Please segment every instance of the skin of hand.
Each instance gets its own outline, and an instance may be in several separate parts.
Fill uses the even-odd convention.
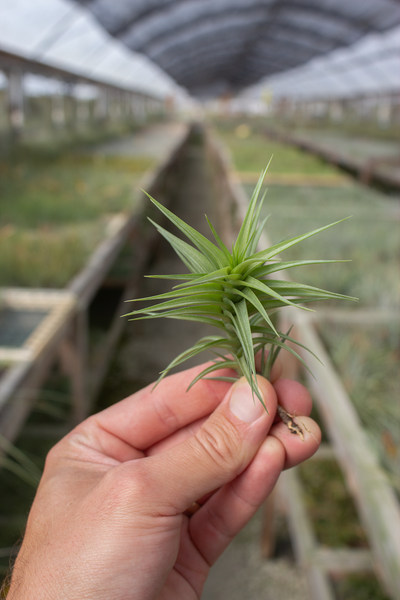
[[[246,524],[271,492],[282,470],[294,466],[311,456],[319,448],[320,432],[316,423],[307,417],[311,410],[311,400],[306,388],[294,381],[279,378],[281,368],[276,363],[270,382],[260,376],[258,381],[268,412],[253,395],[244,377],[233,385],[222,381],[201,380],[186,393],[187,387],[204,365],[165,378],[154,390],[150,386],[84,421],[54,447],[48,455],[43,475],[29,516],[24,540],[14,567],[8,600],[111,600],[198,600],[210,568],[235,536]],[[304,442],[276,420],[277,401],[290,413],[298,415],[305,431]],[[190,519],[183,513],[195,500],[204,505]],[[233,373],[221,371],[221,376]]]

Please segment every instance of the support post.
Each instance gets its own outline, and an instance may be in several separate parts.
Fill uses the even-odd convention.
[[[60,356],[64,370],[69,375],[71,383],[72,403],[72,414],[73,424],[76,425],[89,416],[90,408],[89,396],[87,388],[87,380],[86,376],[87,370],[88,342],[88,331],[87,314],[86,310],[81,310],[77,315],[72,326],[71,333],[62,343],[60,347]]]
[[[65,106],[64,97],[62,93],[56,93],[52,95],[52,100],[51,117],[52,123],[55,128],[60,128],[64,127],[65,123]]]
[[[275,488],[266,500],[263,506],[261,542],[261,554],[264,559],[270,559],[274,554],[276,543],[276,534],[274,524],[274,516],[276,508],[276,491]]]
[[[10,128],[13,134],[18,135],[21,133],[24,125],[24,101],[23,78],[23,73],[21,69],[13,69],[9,72],[8,81],[8,96],[9,112]]]

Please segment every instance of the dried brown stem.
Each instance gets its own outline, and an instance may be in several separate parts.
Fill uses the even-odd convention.
[[[295,416],[290,414],[278,404],[277,408],[277,412],[283,423],[286,425],[290,432],[300,437],[303,442],[304,440],[304,434],[302,429],[294,420]]]

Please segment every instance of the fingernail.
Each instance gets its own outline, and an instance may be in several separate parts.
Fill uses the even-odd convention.
[[[253,395],[251,388],[247,382],[244,380],[234,385],[229,404],[230,411],[240,420],[247,423],[251,423],[255,421],[265,413],[265,410],[260,401],[254,393]]]

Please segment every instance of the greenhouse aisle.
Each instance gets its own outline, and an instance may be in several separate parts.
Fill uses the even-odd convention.
[[[307,583],[304,576],[295,565],[287,543],[279,558],[266,561],[261,558],[260,546],[261,516],[259,513],[234,541],[212,569],[202,596],[202,600],[257,600],[261,597],[265,600],[305,600],[309,598]],[[125,337],[116,356],[100,400],[101,407],[116,401],[155,380],[162,369],[177,355],[207,333],[201,325],[196,323],[177,323],[173,320],[161,319],[129,323]],[[193,143],[183,159],[176,187],[172,192],[171,207],[182,218],[200,230],[203,234],[208,235],[204,212],[215,225],[217,217],[214,213],[210,177],[201,146]],[[182,272],[182,264],[166,243],[161,241],[154,261],[148,270],[148,274],[174,273]],[[167,291],[170,286],[161,280],[145,279],[139,295],[146,296]],[[188,367],[206,360],[200,355],[200,359],[186,363]],[[120,150],[125,151],[126,147],[123,141]]]

